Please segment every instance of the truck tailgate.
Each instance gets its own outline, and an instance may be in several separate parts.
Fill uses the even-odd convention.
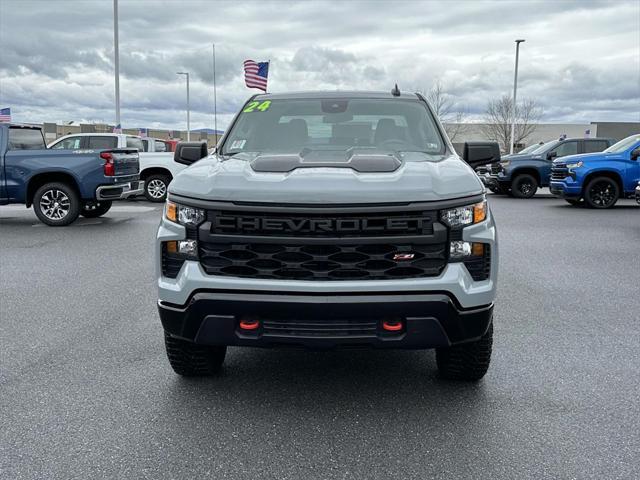
[[[101,152],[101,157],[104,158],[104,154],[110,154],[113,160],[115,171],[115,176],[135,175],[139,174],[139,155],[137,149],[114,149]]]

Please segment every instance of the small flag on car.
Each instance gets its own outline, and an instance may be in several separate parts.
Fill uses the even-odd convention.
[[[269,62],[256,62],[252,60],[244,60],[245,83],[248,88],[257,88],[265,92],[267,89],[267,82],[269,66]]]
[[[113,129],[113,133],[121,134],[122,132],[121,124],[117,124]]]
[[[0,122],[11,122],[11,109],[9,108],[4,108],[0,109]]]
[[[148,135],[148,128],[140,128],[139,131],[139,136],[143,137],[147,137]]]
[[[586,129],[588,130],[585,130],[585,137],[587,137],[587,139],[590,135],[590,129]]]

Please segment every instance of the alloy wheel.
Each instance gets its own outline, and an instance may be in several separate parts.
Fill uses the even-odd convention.
[[[525,180],[521,182],[520,182],[518,187],[523,196],[528,196],[532,193],[534,186],[529,182]]]
[[[155,199],[162,199],[166,194],[167,185],[161,180],[157,179],[154,179],[149,182],[147,186],[147,190],[150,196]]]
[[[596,206],[604,208],[611,206],[615,201],[615,191],[613,186],[610,182],[606,181],[600,181],[591,186],[589,190],[589,194],[592,201]]]
[[[41,197],[39,203],[42,213],[48,218],[52,220],[60,220],[67,216],[70,210],[70,199],[62,190],[54,189],[48,189]]]

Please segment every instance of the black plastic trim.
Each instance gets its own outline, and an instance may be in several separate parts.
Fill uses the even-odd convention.
[[[371,346],[381,348],[401,348],[418,349],[439,347],[476,340],[486,332],[492,320],[493,304],[472,309],[459,310],[447,295],[434,293],[422,294],[377,295],[373,294],[356,296],[324,295],[320,299],[317,295],[261,294],[223,294],[210,292],[195,294],[187,305],[181,308],[159,302],[158,307],[164,330],[171,335],[201,344],[267,347],[282,345],[294,345],[315,348],[331,348],[341,346]],[[238,330],[238,321],[248,318],[262,321],[299,322],[303,312],[304,318],[329,330],[325,336],[307,335],[303,332],[278,334],[274,331],[264,335],[262,331],[246,332]],[[402,321],[405,327],[398,335],[390,335],[378,328],[377,332],[360,335],[346,335],[329,331],[343,322],[365,320],[379,324],[384,320]],[[321,304],[323,308],[312,308]]]
[[[173,202],[209,210],[242,210],[252,212],[297,213],[330,213],[334,214],[347,213],[377,213],[422,210],[439,210],[477,203],[484,200],[484,194],[479,194],[447,200],[424,202],[392,203],[366,204],[337,204],[329,206],[325,204],[291,204],[269,203],[229,202],[199,199],[173,193],[169,193],[168,199]]]

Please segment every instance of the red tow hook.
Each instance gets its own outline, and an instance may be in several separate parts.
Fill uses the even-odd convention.
[[[397,332],[403,329],[403,325],[402,321],[384,321],[383,320],[382,325],[383,330],[391,332]]]
[[[241,330],[255,330],[259,328],[260,324],[259,320],[242,320],[239,322],[239,326]]]

